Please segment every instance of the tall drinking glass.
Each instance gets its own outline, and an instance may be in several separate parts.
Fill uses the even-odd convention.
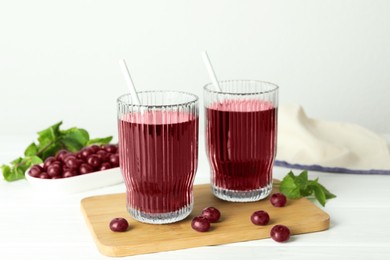
[[[128,94],[120,96],[117,101],[118,109],[119,149],[120,166],[127,190],[127,208],[132,217],[141,222],[156,224],[172,223],[183,219],[189,215],[193,208],[193,183],[197,167],[198,153],[198,97],[189,93],[170,91],[146,91],[137,93],[142,105],[138,105],[131,102],[131,96]]]
[[[204,92],[206,140],[206,149],[211,171],[211,178],[212,190],[215,196],[223,200],[239,202],[255,201],[260,200],[268,196],[272,189],[272,172],[273,164],[276,154],[276,147],[278,95],[278,86],[272,83],[250,80],[233,80],[219,82],[222,91],[216,90],[211,83],[204,87]]]

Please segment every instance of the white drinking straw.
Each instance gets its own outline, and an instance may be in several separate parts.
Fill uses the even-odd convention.
[[[203,51],[202,53],[202,57],[209,75],[211,79],[213,84],[217,90],[222,91],[222,90],[219,84],[215,73],[211,63],[208,55],[206,51]]]
[[[133,103],[137,105],[141,105],[141,103],[137,94],[137,92],[133,82],[127,66],[126,63],[125,59],[121,59],[119,62],[121,69],[127,85],[129,89]]]

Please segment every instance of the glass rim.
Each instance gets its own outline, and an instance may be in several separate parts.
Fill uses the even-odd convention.
[[[254,95],[271,93],[277,91],[280,87],[274,83],[266,81],[256,80],[247,80],[243,79],[241,80],[228,80],[218,81],[218,83],[222,83],[241,82],[261,84],[265,84],[273,87],[269,89],[264,91],[263,91],[237,92],[232,92],[222,91],[215,89],[211,89],[210,86],[213,86],[213,83],[211,82],[207,84],[203,87],[204,90],[210,92],[217,94],[239,95]]]
[[[156,107],[155,108],[175,107],[188,105],[196,103],[199,99],[200,98],[196,95],[188,92],[183,91],[167,90],[146,90],[144,91],[137,91],[137,94],[152,93],[168,93],[183,94],[191,97],[193,98],[189,101],[183,102],[179,102],[172,104],[165,104],[167,105],[159,104],[150,105],[146,104],[135,104],[130,102],[126,102],[122,100],[125,97],[130,96],[130,100],[131,98],[131,94],[129,93],[124,94],[120,95],[117,99],[117,103],[119,104],[126,105],[130,105],[135,107],[144,108]]]

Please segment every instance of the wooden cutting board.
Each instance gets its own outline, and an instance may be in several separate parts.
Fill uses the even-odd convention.
[[[81,209],[99,250],[103,254],[109,256],[126,256],[212,245],[217,245],[236,242],[269,238],[270,229],[277,224],[282,224],[288,226],[292,234],[299,234],[325,230],[329,228],[330,216],[305,198],[297,200],[289,200],[285,207],[279,208],[272,206],[268,199],[257,202],[245,203],[235,203],[222,201],[214,197],[208,184],[194,185],[194,209],[191,215],[184,220],[173,224],[155,225],[141,223],[131,218],[126,209],[126,193],[95,196],[86,198],[81,201]],[[200,233],[191,228],[191,219],[202,212],[202,208],[213,206],[219,209],[222,215],[219,223],[212,223],[212,227],[208,232]],[[112,232],[109,228],[109,222],[116,217],[124,217],[129,221],[130,229],[124,233]],[[264,210],[268,212],[271,220],[267,226],[257,226],[252,224],[250,220],[251,213],[258,210]],[[272,192],[278,192],[275,188]]]

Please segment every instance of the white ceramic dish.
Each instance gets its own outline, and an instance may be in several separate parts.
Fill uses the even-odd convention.
[[[50,192],[50,194],[66,194],[82,192],[90,190],[118,184],[123,182],[123,180],[120,169],[119,167],[110,169],[72,177],[67,178],[55,179],[42,179],[30,176],[28,173],[29,169],[26,171],[25,176],[28,182],[36,189],[40,191]]]

